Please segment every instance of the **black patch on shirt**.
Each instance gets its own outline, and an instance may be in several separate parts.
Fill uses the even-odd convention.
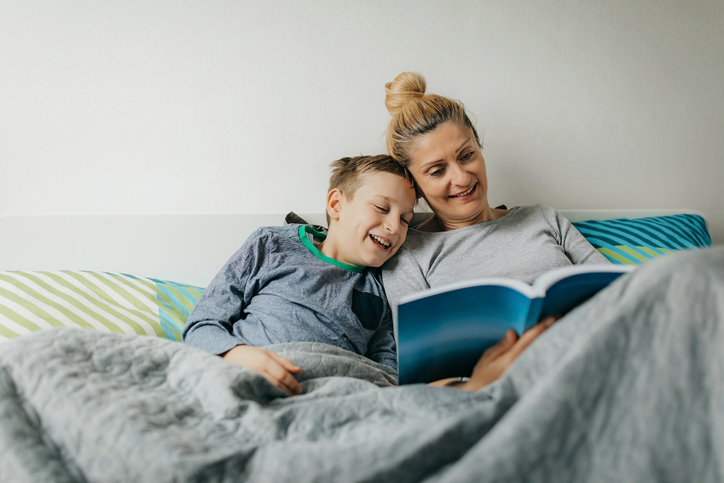
[[[361,292],[357,290],[353,290],[352,309],[365,329],[373,331],[377,329],[385,309],[385,301],[379,296],[369,293]]]

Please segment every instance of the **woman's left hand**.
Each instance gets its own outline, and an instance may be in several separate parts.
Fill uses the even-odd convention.
[[[518,338],[514,330],[509,330],[499,342],[487,350],[478,361],[469,380],[453,384],[456,388],[475,392],[483,387],[497,380],[527,347],[556,321],[557,317],[552,316],[543,320]]]

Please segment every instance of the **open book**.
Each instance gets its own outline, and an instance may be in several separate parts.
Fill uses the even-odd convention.
[[[549,315],[563,315],[588,299],[621,275],[636,268],[628,265],[575,265],[551,270],[538,278],[532,286],[516,280],[492,278],[453,284],[408,296],[402,299],[398,307],[398,363],[400,384],[425,383],[449,377],[469,376],[484,351],[499,341],[509,328],[515,330],[519,335]]]

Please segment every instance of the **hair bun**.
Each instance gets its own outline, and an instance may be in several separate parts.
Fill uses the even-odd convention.
[[[421,74],[414,72],[403,72],[396,77],[393,82],[387,83],[385,87],[386,92],[385,105],[389,113],[393,116],[397,115],[406,103],[422,97],[425,93],[426,89],[426,83],[424,78]]]

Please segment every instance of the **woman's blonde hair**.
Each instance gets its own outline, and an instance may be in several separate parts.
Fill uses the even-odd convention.
[[[392,118],[387,130],[386,143],[388,154],[405,167],[409,167],[411,160],[411,148],[417,138],[436,129],[441,123],[452,122],[464,127],[471,128],[479,146],[480,140],[477,132],[465,111],[464,105],[459,101],[434,94],[425,94],[426,84],[424,77],[420,73],[410,72],[403,72],[396,77],[394,81],[385,85],[386,95],[385,104]]]

